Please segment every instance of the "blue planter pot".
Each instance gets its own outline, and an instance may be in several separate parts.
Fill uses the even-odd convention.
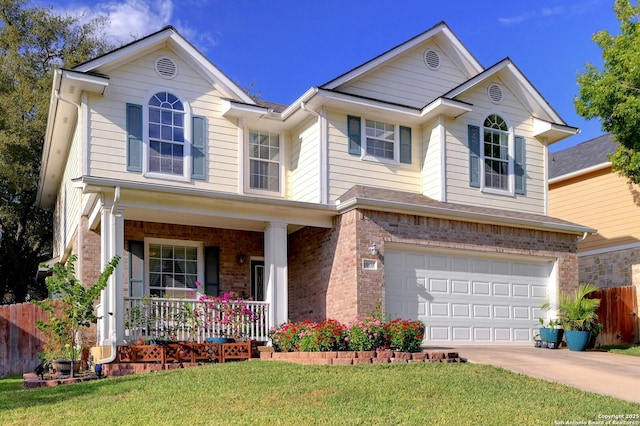
[[[565,337],[568,349],[572,351],[584,351],[589,343],[591,334],[590,331],[584,331],[566,330]]]
[[[234,343],[235,340],[233,338],[215,337],[211,337],[205,339],[207,343],[217,343],[221,344],[230,343]]]
[[[564,330],[556,328],[555,329],[547,328],[540,328],[540,339],[546,342],[554,344],[547,347],[558,348],[562,340]]]

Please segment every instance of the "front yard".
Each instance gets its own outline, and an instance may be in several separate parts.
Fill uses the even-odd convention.
[[[602,414],[640,414],[640,405],[590,393],[512,373],[495,367],[471,364],[446,364],[430,363],[342,366],[305,366],[280,362],[262,362],[251,361],[209,365],[201,367],[106,379],[72,385],[26,390],[21,388],[21,378],[0,379],[0,424],[14,425],[131,424],[141,425],[172,424],[208,425],[213,424],[340,425],[407,425],[422,424],[445,425],[501,425],[510,424],[533,425],[552,425],[557,421],[597,421]]]

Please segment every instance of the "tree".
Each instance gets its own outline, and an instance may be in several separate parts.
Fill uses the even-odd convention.
[[[57,15],[50,9],[39,7],[27,7],[27,0],[0,0],[0,303],[22,302],[31,298],[39,299],[46,296],[45,284],[34,282],[38,265],[50,257],[52,248],[52,212],[35,207],[42,149],[45,132],[52,78],[54,68],[63,67],[69,68],[105,52],[111,48],[103,36],[106,18],[102,17],[81,24],[79,17]]]
[[[578,76],[579,96],[574,100],[578,114],[588,119],[598,118],[601,122],[603,131],[610,132],[620,145],[615,153],[610,158],[614,170],[634,183],[640,183],[640,28],[638,20],[640,16],[640,8],[631,4],[630,0],[616,0],[614,4],[615,17],[620,21],[620,34],[614,35],[605,30],[594,33],[593,40],[602,50],[603,66],[601,71],[592,64],[587,64],[583,73]]]

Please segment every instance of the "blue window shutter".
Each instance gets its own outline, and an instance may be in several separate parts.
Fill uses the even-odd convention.
[[[127,160],[127,170],[129,171],[142,172],[142,149],[143,139],[142,106],[127,103],[126,108],[126,120],[127,142],[126,150]]]
[[[205,294],[211,296],[219,296],[219,247],[209,246],[204,248],[205,260],[204,264],[205,268],[205,281],[204,286]]]
[[[411,164],[412,150],[412,140],[411,142],[412,131],[410,127],[406,127],[400,126],[400,162],[403,163]]]
[[[360,117],[348,116],[348,154],[359,155],[361,154],[361,121]]]
[[[145,295],[144,282],[145,271],[144,270],[144,241],[129,241],[129,297],[142,297]]]
[[[477,126],[469,125],[468,130],[469,163],[469,185],[472,187],[480,187],[480,128]]]
[[[525,173],[525,163],[526,155],[525,142],[525,138],[521,136],[515,136],[515,157],[514,161],[515,183],[515,194],[526,194]]]
[[[204,117],[198,116],[192,116],[192,145],[191,149],[192,161],[192,178],[197,179],[205,179],[206,159],[205,153],[206,149],[206,121]]]

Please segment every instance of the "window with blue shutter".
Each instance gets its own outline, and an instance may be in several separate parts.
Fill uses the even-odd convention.
[[[129,248],[128,252],[129,256],[129,297],[140,298],[145,297],[144,280],[144,241],[129,241]]]
[[[478,126],[468,125],[468,137],[469,159],[469,185],[472,187],[480,187],[480,129]]]
[[[411,128],[408,127],[400,126],[400,162],[410,164],[412,155],[412,143],[411,139],[412,133]]]
[[[515,136],[514,140],[515,142],[514,170],[515,178],[515,193],[524,195],[526,192],[526,184],[525,165],[526,155],[525,142],[525,138],[521,136]]]
[[[361,121],[360,117],[348,116],[348,153],[354,155],[361,155]]]
[[[126,106],[126,124],[127,140],[126,151],[127,171],[142,172],[143,130],[142,105],[128,104]]]
[[[192,116],[192,145],[191,149],[192,161],[192,178],[197,179],[205,179],[206,169],[206,121],[204,117],[198,116]]]

